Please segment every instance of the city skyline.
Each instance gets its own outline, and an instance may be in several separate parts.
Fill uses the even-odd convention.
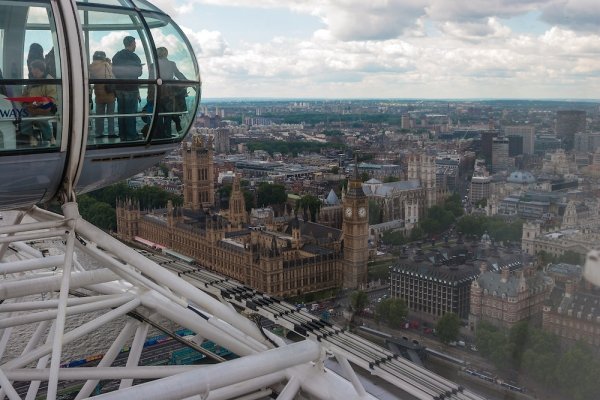
[[[599,13],[594,13],[593,0],[503,0],[487,1],[479,0],[446,2],[433,0],[326,1],[220,0],[150,0],[159,7],[168,12],[190,38],[198,57],[202,75],[204,98],[368,98],[481,99],[498,98],[521,99],[598,99],[600,88],[600,34]]]

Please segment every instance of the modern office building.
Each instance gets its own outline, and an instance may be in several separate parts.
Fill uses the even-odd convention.
[[[390,268],[390,288],[392,298],[399,298],[404,300],[411,311],[419,314],[423,318],[435,320],[448,312],[456,313],[462,319],[468,319],[471,283],[480,273],[473,263],[466,264],[466,251],[457,248],[443,250],[438,253],[425,255],[422,259],[402,260],[396,265]]]
[[[565,150],[572,150],[574,147],[574,137],[577,132],[583,132],[587,129],[586,113],[585,111],[577,110],[562,110],[556,112],[556,120],[555,131],[557,136],[562,139]]]
[[[514,160],[509,157],[509,142],[508,138],[494,138],[492,141],[492,172],[495,173],[502,171],[506,171],[514,168]]]
[[[493,139],[499,137],[499,132],[495,130],[487,130],[481,132],[480,136],[481,148],[481,155],[488,161],[492,159],[492,153]]]
[[[523,137],[518,135],[509,135],[505,136],[508,138],[509,143],[508,156],[512,158],[512,157],[516,157],[524,154],[523,146],[524,147],[523,141]]]
[[[600,146],[600,132],[576,132],[574,138],[575,141],[574,146],[574,151],[581,153],[594,153]]]
[[[518,126],[508,126],[504,127],[504,132],[505,136],[518,136],[522,137],[523,154],[532,155],[534,154],[535,146],[535,127],[527,125],[520,125]]]
[[[492,192],[492,176],[473,176],[471,180],[470,187],[470,200],[473,205],[480,201],[484,199],[488,199]]]

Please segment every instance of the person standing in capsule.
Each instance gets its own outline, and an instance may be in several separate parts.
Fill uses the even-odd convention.
[[[115,54],[112,59],[112,71],[115,78],[121,80],[137,80],[142,74],[142,64],[140,58],[135,54],[136,44],[135,38],[131,36],[126,36],[123,40],[124,48]],[[140,100],[139,88],[138,84],[122,82],[116,84],[117,109],[118,114],[132,114],[137,113],[137,107]],[[122,141],[129,141],[136,140],[138,137],[136,126],[136,116],[122,116],[118,118],[119,134]]]
[[[108,138],[115,137],[114,124],[114,117],[105,118],[105,116],[114,114],[116,96],[114,92],[114,85],[110,84],[104,84],[96,83],[94,86],[96,108],[95,129],[96,138],[105,138],[104,121],[108,120]],[[89,67],[90,79],[113,79],[112,67],[104,51],[96,51],[93,56],[93,61]]]

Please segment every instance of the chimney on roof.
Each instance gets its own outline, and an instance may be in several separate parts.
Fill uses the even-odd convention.
[[[569,280],[565,283],[565,297],[566,297],[570,298],[574,293],[575,289],[575,285],[573,281]]]
[[[508,266],[505,266],[501,268],[501,282],[505,283],[507,282],[510,275],[510,270]]]
[[[486,262],[484,261],[485,262],[481,262],[480,267],[480,269],[479,267],[481,273],[487,272],[488,270],[488,266]]]

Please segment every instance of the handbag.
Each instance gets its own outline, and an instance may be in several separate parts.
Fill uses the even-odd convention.
[[[153,103],[147,101],[147,102],[143,107],[141,111],[141,113],[146,114],[152,114],[153,112]],[[141,117],[141,118],[144,123],[149,124],[151,120],[151,116],[149,115],[145,115]]]
[[[109,94],[114,94],[116,89],[115,84],[111,83],[109,84],[105,84],[104,87],[106,93]],[[109,70],[108,61],[105,65],[105,78],[110,79],[114,79],[114,77],[110,69]]]

